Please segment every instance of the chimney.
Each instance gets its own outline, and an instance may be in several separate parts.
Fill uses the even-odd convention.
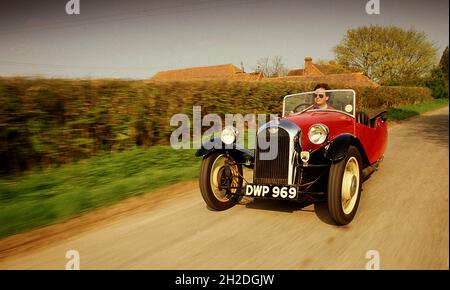
[[[308,69],[310,67],[312,63],[312,58],[310,57],[305,57],[304,62],[304,69]]]

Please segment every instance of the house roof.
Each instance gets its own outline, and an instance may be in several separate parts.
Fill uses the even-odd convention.
[[[287,74],[287,76],[300,76],[304,75],[304,69],[291,69],[293,70],[289,70]]]
[[[304,67],[303,69],[294,69],[289,71],[286,77],[277,78],[277,80],[295,81],[304,82],[321,82],[333,84],[334,83],[343,86],[353,87],[358,86],[370,86],[368,87],[379,86],[377,84],[361,73],[352,71],[342,66],[338,65],[333,61],[323,64],[314,64],[311,57],[306,57]]]
[[[316,68],[324,74],[326,75],[330,74],[334,74],[351,73],[351,71],[343,67],[341,67],[335,64],[313,64]]]
[[[340,74],[345,73],[351,73],[351,71],[345,68],[332,63],[324,64],[318,64],[312,63],[312,59],[305,67],[304,69],[295,69],[289,70],[289,71],[287,75],[290,76],[294,76],[317,75]]]
[[[152,77],[151,80],[158,81],[180,81],[184,80],[207,79],[243,79],[241,80],[253,79],[256,77],[243,72],[242,70],[231,64],[223,64],[225,65],[220,65],[188,68],[164,71],[159,72]]]
[[[284,81],[311,82],[323,82],[331,84],[337,84],[350,87],[365,86],[373,87],[378,85],[367,77],[360,73],[351,72],[334,64],[313,64],[311,58],[305,58],[305,69],[298,69],[290,70],[286,77],[270,78],[264,78],[265,80]],[[245,81],[260,80],[260,73],[246,73],[237,67],[231,64],[220,65],[188,68],[164,71],[159,72],[152,77],[149,81],[185,81],[194,80],[221,79]]]
[[[361,73],[345,73],[341,74],[332,74],[317,76],[289,76],[277,78],[273,80],[290,81],[305,82],[322,83],[335,84],[339,84],[343,86],[354,87],[373,87],[380,86],[374,82],[366,76]]]

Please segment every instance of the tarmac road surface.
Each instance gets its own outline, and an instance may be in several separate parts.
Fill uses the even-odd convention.
[[[449,112],[447,107],[389,127],[388,148],[379,171],[375,172],[363,185],[363,190],[358,212],[352,223],[344,227],[331,226],[325,204],[302,206],[296,203],[260,200],[243,205],[238,205],[227,211],[217,212],[208,210],[202,199],[196,182],[186,183],[170,192],[153,193],[146,195],[145,200],[164,199],[146,210],[140,210],[94,226],[90,229],[42,246],[0,259],[0,269],[65,269],[67,250],[76,250],[80,253],[80,269],[364,269],[369,260],[366,255],[369,250],[378,250],[381,269],[449,269],[449,138],[448,134]]]

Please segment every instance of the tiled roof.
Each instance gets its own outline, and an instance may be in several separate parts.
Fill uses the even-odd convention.
[[[368,87],[379,86],[361,73],[347,73],[346,70],[331,64],[313,64],[311,60],[305,69],[298,69],[290,70],[286,77],[270,78],[262,78],[262,79],[272,81],[285,81],[308,82],[312,82],[316,83],[323,82],[331,84],[338,84],[341,86],[353,87],[362,86],[370,86]],[[181,81],[196,80],[219,79],[246,81],[255,81],[261,79],[260,74],[256,73],[245,73],[234,65],[229,64],[210,66],[163,71],[159,72],[148,81]],[[342,71],[346,73],[338,73]]]
[[[305,82],[322,83],[335,84],[339,84],[344,86],[348,86],[349,88],[354,87],[375,87],[379,85],[371,80],[366,76],[361,73],[346,73],[342,74],[331,74],[319,76],[289,76],[272,79],[275,80],[288,81]]]
[[[304,75],[304,69],[291,69],[293,70],[289,70],[287,76],[300,76]]]
[[[226,65],[221,65],[189,68],[165,71],[158,72],[158,73],[150,79],[153,81],[180,81],[184,80],[205,79],[233,79],[248,80],[254,79],[258,76],[247,74],[235,66],[231,64],[224,64]]]
[[[328,64],[314,64],[315,67],[320,70],[323,74],[327,75],[328,74],[339,74],[346,73],[350,73],[352,72],[342,67],[336,66],[338,65]]]
[[[352,73],[351,71],[343,67],[338,65],[334,62],[332,62],[321,64],[317,64],[312,62],[312,58],[308,57],[305,60],[305,64],[304,69],[293,69],[288,72],[287,76],[313,76],[333,74]]]

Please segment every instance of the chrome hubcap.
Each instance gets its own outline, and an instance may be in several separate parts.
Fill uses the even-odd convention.
[[[342,193],[341,197],[342,207],[345,214],[350,214],[353,210],[356,204],[356,201],[358,197],[359,189],[359,183],[360,177],[358,161],[355,157],[351,157],[347,162],[344,172],[343,176],[341,193]]]
[[[210,180],[211,188],[215,196],[218,200],[222,202],[226,202],[230,200],[231,196],[237,192],[239,184],[239,176],[238,165],[235,164],[226,166],[227,158],[223,153],[217,157],[212,166]],[[229,160],[232,164],[235,161]],[[230,190],[227,189],[230,188]]]

